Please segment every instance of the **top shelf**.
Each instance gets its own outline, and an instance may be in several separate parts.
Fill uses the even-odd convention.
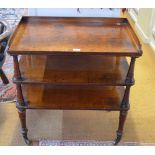
[[[125,18],[93,18],[65,17],[40,17],[24,16],[21,20],[16,29],[11,39],[9,44],[9,48],[8,52],[12,55],[25,54],[48,54],[52,55],[65,54],[72,54],[70,55],[77,54],[75,55],[82,54],[110,55],[117,56],[135,56],[137,57],[142,55],[141,46],[137,37],[131,27],[127,19]]]

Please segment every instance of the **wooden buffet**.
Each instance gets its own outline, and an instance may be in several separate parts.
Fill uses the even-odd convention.
[[[117,136],[114,142],[115,146],[119,142],[122,136],[124,123],[129,109],[129,98],[130,88],[134,83],[134,66],[136,58],[142,55],[142,51],[141,46],[137,37],[126,18],[93,18],[53,17],[41,17],[23,16],[10,40],[8,53],[13,56],[14,66],[14,74],[13,81],[16,85],[17,91],[17,100],[16,104],[21,122],[23,138],[27,144],[31,144],[27,136],[26,119],[26,109],[40,109],[85,110],[101,110],[120,111],[119,122],[117,133]],[[126,56],[131,58],[130,64],[127,63]]]

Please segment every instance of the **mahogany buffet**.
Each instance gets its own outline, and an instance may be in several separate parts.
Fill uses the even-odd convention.
[[[31,142],[28,138],[27,133],[28,131],[26,125],[26,109],[44,109],[79,110],[101,110],[116,111],[120,112],[117,134],[114,144],[115,146],[122,138],[123,128],[129,107],[129,95],[131,86],[134,85],[134,70],[135,60],[142,55],[142,51],[140,43],[137,37],[126,18],[89,18],[82,17],[78,18],[68,17],[41,17],[23,16],[12,36],[10,40],[8,53],[13,56],[14,66],[14,74],[13,81],[16,85],[17,93],[17,100],[16,105],[21,123],[22,130],[22,134],[26,144],[30,144]],[[126,59],[128,56],[131,60],[129,66]]]

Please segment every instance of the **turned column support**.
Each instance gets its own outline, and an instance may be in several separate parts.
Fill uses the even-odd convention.
[[[17,96],[17,102],[16,106],[19,106],[17,105],[21,106],[25,106],[24,98],[22,93],[22,89],[20,84],[16,84],[16,88],[17,94],[16,92]]]
[[[26,110],[23,108],[17,108],[18,110],[18,114],[20,119],[21,125],[21,133],[23,137],[26,144],[29,145],[31,144],[31,141],[29,140],[27,135],[28,131],[27,127],[26,126]]]
[[[15,55],[14,57],[13,55],[14,69],[14,79],[21,80],[22,79],[21,76],[19,65],[18,58],[19,57]],[[17,96],[17,104],[15,105],[25,106],[24,102],[24,98],[22,92],[21,84],[17,83],[16,82]]]
[[[18,57],[19,56],[15,55],[13,56],[14,68],[14,79],[21,80],[22,80],[21,74],[19,66]]]
[[[123,110],[128,110],[129,108],[129,100],[130,90],[131,86],[126,86],[126,87],[122,101],[120,108]]]
[[[116,132],[117,135],[115,141],[114,140],[114,145],[117,145],[121,139],[122,138],[124,125],[127,115],[129,108],[129,102],[130,88],[132,84],[133,86],[134,82],[134,69],[136,57],[132,57],[130,63],[130,64],[127,75],[125,82],[127,84],[128,84],[126,87],[122,101],[120,108],[119,121],[118,130]]]
[[[119,116],[119,123],[118,128],[116,132],[116,138],[114,142],[114,145],[117,145],[120,141],[122,137],[123,133],[124,124],[126,119],[129,108],[129,102],[130,88],[132,86],[126,86],[126,87],[122,101],[120,108],[121,108]]]
[[[116,138],[114,142],[114,145],[117,145],[120,141],[122,137],[123,133],[124,124],[127,116],[128,110],[121,110],[120,113],[119,117],[119,121],[118,130],[116,132]]]
[[[18,114],[20,119],[21,125],[21,133],[23,137],[26,144],[29,145],[32,143],[28,140],[27,133],[28,131],[26,127],[26,109],[23,108],[25,105],[24,99],[22,91],[22,88],[20,83],[16,83],[17,95],[17,99],[16,106],[18,110]],[[18,56],[13,56],[14,68],[14,79],[17,80],[22,80],[20,69],[19,67]]]
[[[134,84],[134,69],[136,57],[132,57],[130,63],[130,64],[127,75],[125,83],[126,82],[128,84]]]

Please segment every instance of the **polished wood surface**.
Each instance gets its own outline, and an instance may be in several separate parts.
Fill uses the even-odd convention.
[[[19,63],[22,79],[23,81],[17,79],[13,82],[28,83],[48,83],[58,85],[86,85],[90,84],[99,85],[125,85],[125,81],[128,69],[128,64],[125,57],[115,57],[93,56],[34,56],[36,55],[30,56],[25,56],[25,55],[20,57],[20,59]]]
[[[24,85],[22,86],[24,97],[25,102],[28,104],[26,108],[36,108],[59,109],[82,110],[120,110],[120,107],[124,92],[124,88],[122,87],[109,87],[111,86],[105,87],[94,86],[84,88],[72,86],[68,87],[61,86],[51,87],[53,86],[47,84],[46,86],[45,84],[39,85],[35,85],[27,84],[29,85]]]
[[[137,56],[141,56],[141,47],[139,42],[128,22],[127,19],[119,18],[85,18],[51,17],[23,17],[20,22],[10,42],[9,47],[10,45],[9,52],[11,54],[61,54],[75,54],[77,55],[82,53],[93,54],[98,54],[123,55],[130,56],[132,55]]]
[[[24,139],[27,144],[31,144],[27,136],[25,109],[51,109],[74,110],[115,110],[120,111],[119,126],[118,125],[117,136],[114,143],[114,146],[119,142],[122,136],[126,116],[130,106],[129,102],[130,88],[134,83],[134,68],[136,58],[142,55],[141,46],[137,37],[129,24],[127,19],[123,18],[93,18],[41,17],[23,17],[20,22],[9,43],[9,53],[14,57],[14,81],[17,87],[17,101],[16,106],[20,112],[20,116],[22,128],[22,134]],[[131,59],[129,67],[126,58],[128,55]]]

